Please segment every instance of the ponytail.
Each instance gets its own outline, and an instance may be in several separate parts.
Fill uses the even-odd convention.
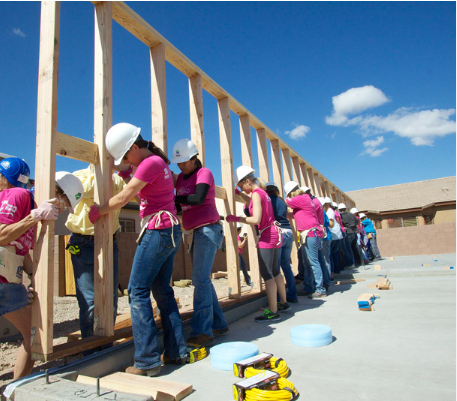
[[[146,148],[154,154],[162,158],[167,165],[169,165],[170,161],[161,149],[155,145],[152,141],[147,141],[142,138],[140,134],[137,139],[134,143],[135,144],[141,149],[142,148]]]

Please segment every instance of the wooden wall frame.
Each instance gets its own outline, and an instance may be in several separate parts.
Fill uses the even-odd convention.
[[[349,208],[355,204],[346,194],[320,173],[280,137],[169,42],[122,1],[105,2],[93,1],[95,12],[94,65],[94,143],[57,132],[57,106],[60,24],[60,2],[43,1],[41,8],[40,49],[38,87],[36,161],[36,199],[38,203],[54,196],[55,155],[58,155],[95,164],[95,201],[102,204],[111,197],[113,159],[108,153],[104,143],[105,136],[112,123],[112,19],[150,48],[152,140],[167,154],[166,62],[172,65],[189,78],[189,93],[191,137],[198,147],[203,165],[205,165],[205,147],[202,90],[217,98],[218,105],[222,178],[222,187],[216,187],[216,196],[224,201],[226,214],[236,213],[235,202],[244,202],[242,198],[234,193],[233,173],[234,169],[232,144],[230,113],[234,112],[239,117],[242,160],[245,165],[253,166],[250,128],[255,128],[259,166],[258,176],[270,182],[270,167],[267,139],[271,146],[273,176],[282,194],[284,182],[292,179],[311,188],[312,193],[318,195],[329,192],[329,186],[339,201],[346,202]],[[47,360],[55,355],[71,354],[71,347],[66,347],[65,351],[53,353],[53,312],[54,222],[39,224],[37,238],[34,248],[34,264],[37,297],[33,304],[32,333],[32,351],[34,359]],[[113,337],[112,290],[112,219],[110,214],[99,219],[95,226],[95,295],[96,336]],[[241,297],[237,242],[235,225],[225,223],[227,263],[230,297],[236,299]],[[256,267],[258,263],[254,237],[255,229],[248,230],[251,276],[254,283],[253,292],[260,292],[262,288],[260,276]],[[89,345],[78,345],[78,350],[87,349]]]

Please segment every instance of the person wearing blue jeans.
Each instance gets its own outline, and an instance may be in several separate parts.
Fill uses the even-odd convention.
[[[94,335],[94,235],[83,235],[72,232],[68,244],[68,248],[71,249],[71,259],[74,273],[76,290],[76,295],[79,307],[79,312],[81,337],[84,338]],[[113,237],[113,303],[114,323],[117,315],[118,291],[119,261],[119,254],[117,238],[117,233]]]
[[[190,253],[192,264],[192,283],[195,287],[194,294],[194,312],[191,319],[192,333],[191,331],[189,342],[194,338],[203,334],[209,337],[213,338],[213,330],[217,333],[226,329],[228,325],[219,302],[213,285],[211,281],[211,273],[212,267],[217,250],[221,248],[223,239],[222,224],[216,223],[211,225],[205,226],[194,230],[193,239],[193,244]]]
[[[297,291],[295,283],[295,279],[290,262],[291,253],[294,241],[293,235],[290,223],[287,217],[287,204],[279,197],[279,189],[274,182],[268,182],[266,185],[266,190],[271,200],[276,221],[280,224],[282,232],[282,244],[278,251],[278,266],[281,267],[287,284],[286,293],[287,302],[296,303],[298,302],[297,295]]]
[[[154,319],[150,296],[151,291],[159,309],[164,336],[165,358],[173,360],[183,359],[187,356],[185,336],[180,314],[170,282],[172,274],[174,258],[182,242],[182,230],[176,225],[171,228],[145,230],[136,250],[129,282],[128,289],[132,321],[132,325],[135,347],[134,359],[136,368],[143,371],[147,371],[161,366],[161,354],[158,342],[158,330]]]
[[[312,295],[316,293],[321,294],[325,296],[326,292],[323,280],[324,280],[323,271],[319,259],[319,243],[321,239],[317,237],[312,237],[308,236],[306,239],[305,244],[300,248],[302,260],[305,267],[303,287],[304,293],[308,293]]]
[[[290,259],[291,254],[294,240],[293,235],[291,230],[285,230],[282,234],[282,246],[278,250],[278,259],[279,265],[282,269],[286,282],[287,286],[286,291],[286,296],[287,302],[291,302],[294,303],[298,302],[297,297],[297,291],[295,283],[295,278],[291,268]]]

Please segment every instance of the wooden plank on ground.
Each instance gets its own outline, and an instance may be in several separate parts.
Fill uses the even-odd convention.
[[[356,279],[352,279],[342,280],[336,281],[335,285],[352,284],[359,282],[366,281],[366,279],[362,278],[358,278]]]
[[[121,378],[117,377],[118,381],[113,380],[112,375],[99,378],[99,384],[101,388],[107,389],[113,391],[118,391],[126,393],[152,396],[154,400],[161,401],[173,401],[176,399],[172,395],[167,393],[150,387],[148,383],[144,383],[141,379],[154,379],[149,377],[139,376],[132,377],[128,383],[125,383]],[[79,375],[75,381],[79,383],[93,386],[97,386],[97,379],[89,376]],[[125,375],[134,376],[130,374],[124,373]],[[120,374],[120,372],[112,374],[115,375]],[[133,380],[136,378],[141,380]]]
[[[60,2],[43,1],[41,5],[41,17],[38,90],[37,113],[37,127],[35,169],[35,177],[41,178],[35,182],[35,199],[38,205],[42,202],[55,197],[55,184],[57,113],[60,19]],[[40,223],[35,227],[36,239],[34,245],[33,260],[35,284],[35,296],[32,306],[32,358],[36,359],[52,352],[53,342],[53,316],[54,234],[54,221]]]
[[[381,265],[374,265],[374,270],[382,270],[382,269]]]

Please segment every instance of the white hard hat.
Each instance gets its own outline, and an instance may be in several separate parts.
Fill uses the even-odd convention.
[[[358,209],[354,207],[350,209],[350,213],[354,214],[357,213],[358,213]]]
[[[115,165],[119,165],[122,161],[124,156],[129,150],[136,140],[140,133],[141,128],[128,123],[118,123],[110,128],[106,136],[105,141],[106,146],[109,152],[115,160]]]
[[[305,192],[305,193],[311,190],[310,189],[310,188],[306,186],[303,186],[299,188]]]
[[[290,193],[291,192],[299,187],[299,185],[297,182],[293,181],[288,181],[284,186],[284,190],[286,198]]]
[[[338,209],[346,209],[347,208],[345,204],[344,203],[340,203],[338,206]]]
[[[273,182],[267,182],[266,185],[267,189],[269,186],[275,187],[279,192],[279,187]]]
[[[243,226],[243,223],[237,222],[237,229],[240,228],[244,227]]]
[[[324,204],[331,204],[332,202],[330,198],[329,197],[325,197],[324,200]]]
[[[84,193],[83,185],[79,179],[71,173],[63,171],[60,171],[55,173],[55,180],[58,185],[62,190],[69,200],[71,205],[68,209],[69,209],[70,213],[74,213],[74,209],[81,199]]]
[[[338,208],[338,204],[335,202],[331,202],[332,207],[334,207]]]
[[[323,205],[325,204],[325,198],[323,197],[318,197],[318,199],[322,206]]]
[[[177,141],[173,147],[173,157],[171,161],[174,163],[182,163],[187,161],[191,159],[191,158],[199,153],[197,148],[195,144],[191,140],[187,139],[182,139]]]
[[[360,220],[361,219],[365,217],[368,217],[363,213],[360,213],[359,216]]]
[[[248,166],[239,166],[236,170],[234,176],[234,181],[236,185],[250,174],[255,172],[255,170]]]

